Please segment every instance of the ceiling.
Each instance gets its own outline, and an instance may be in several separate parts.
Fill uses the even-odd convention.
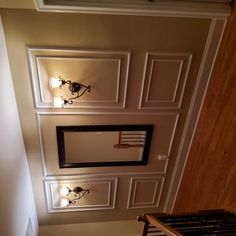
[[[210,76],[214,60],[229,11],[220,12],[220,17],[208,15],[181,17],[180,12],[176,15],[164,15],[154,17],[148,16],[77,14],[38,12],[26,9],[34,9],[32,1],[1,1],[0,6],[4,8],[25,8],[25,9],[1,9],[1,13],[21,123],[34,190],[40,225],[105,221],[112,220],[133,219],[142,212],[171,211],[176,195],[201,106]],[[153,124],[154,128],[147,165],[74,168],[59,168],[56,126],[113,125],[129,125],[132,124]],[[91,84],[93,90],[76,101],[72,106],[67,106],[62,109],[54,109],[52,105],[53,92],[49,86],[50,77],[59,75],[84,84]],[[67,186],[73,187],[78,185],[91,190],[79,203],[72,207],[65,208],[60,205],[60,188]]]

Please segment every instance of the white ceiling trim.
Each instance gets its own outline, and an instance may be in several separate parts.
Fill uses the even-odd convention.
[[[191,0],[187,1],[171,1],[169,0],[153,1],[135,0],[137,1],[127,0],[122,2],[117,0],[99,1],[100,2],[91,0],[90,1],[76,0],[60,0],[62,1],[54,0],[34,0],[36,8],[39,11],[68,12],[104,14],[132,15],[146,15],[157,16],[180,17],[193,17],[206,18],[221,17],[225,17],[229,16],[231,7],[230,9],[229,1],[225,0],[213,1],[208,0],[204,1],[196,1]]]

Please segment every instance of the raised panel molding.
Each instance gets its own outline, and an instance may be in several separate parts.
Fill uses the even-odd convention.
[[[79,211],[102,210],[114,209],[115,207],[116,198],[117,182],[117,178],[100,178],[92,179],[84,177],[83,179],[79,178],[78,179],[64,180],[45,180],[44,182],[45,192],[47,203],[48,212],[64,212]],[[76,204],[68,207],[64,207],[60,206],[60,200],[62,197],[60,194],[60,188],[68,186],[71,188],[79,186],[85,189],[89,189],[91,193],[84,195],[84,197],[78,200]]]
[[[180,108],[183,96],[191,62],[192,54],[188,53],[174,53],[152,52],[146,52],[146,59],[144,67],[142,89],[139,106],[139,109],[178,109]]]
[[[158,207],[159,205],[160,200],[164,181],[164,177],[160,176],[156,176],[152,175],[154,176],[147,176],[131,177],[130,182],[130,186],[128,199],[127,206],[128,209],[137,208],[147,208]]]
[[[100,108],[104,109],[118,108],[120,109],[125,108],[130,56],[130,51],[120,51],[114,50],[110,51],[88,50],[54,48],[32,48],[28,47],[27,50],[28,54],[33,94],[34,98],[35,108],[53,108],[53,95],[58,96],[62,95],[68,98],[70,95],[66,89],[51,89],[49,85],[49,81],[51,77],[60,76],[65,79],[81,83],[87,85],[91,85],[91,93],[86,93],[79,99],[75,100],[73,104],[63,108]]]
[[[49,140],[56,140],[56,127],[53,131],[46,134],[43,132],[46,130],[47,132],[54,128],[57,124],[59,125],[62,123],[57,123],[53,121],[53,124],[49,125],[46,129],[43,129],[45,119],[52,117],[58,118],[60,116],[66,115],[68,118],[73,116],[74,123],[80,116],[84,115],[79,112],[60,112],[55,114],[54,112],[36,112],[36,116],[40,146],[40,152],[43,174],[44,177],[53,177],[74,176],[78,175],[78,171],[77,168],[66,168],[62,171],[58,167],[58,163],[57,148],[54,154],[49,154],[45,145],[49,145],[52,152],[52,147],[57,147],[56,144],[49,144]],[[175,135],[177,124],[178,124],[179,114],[174,112],[172,113],[141,113],[142,116],[145,117],[151,114],[152,116],[161,117],[166,117],[165,120],[169,117],[173,117],[173,127],[170,131],[169,136],[167,136],[167,140],[166,145],[162,145],[162,147],[157,154],[169,156],[171,154],[172,146]],[[156,159],[155,157],[155,162],[158,162],[158,168],[151,172],[153,174],[166,174],[168,166],[169,158],[163,159]],[[80,171],[80,176],[90,175],[101,175],[99,176],[107,175],[105,176],[112,175],[121,176],[126,175],[130,175],[131,173],[130,171],[125,171],[117,171],[114,173],[109,172],[111,171],[106,171],[106,173],[97,173]],[[140,115],[140,113],[106,113],[106,115],[112,115],[133,116]],[[99,120],[99,116],[104,116],[104,113],[94,113],[93,116],[97,116],[97,120]],[[67,122],[63,119],[64,124],[70,125],[72,124]],[[134,174],[140,174],[140,172],[131,172]],[[165,140],[164,136],[161,140]],[[168,124],[164,127],[169,126]],[[143,170],[141,173],[144,174]],[[164,133],[167,134],[167,132]]]

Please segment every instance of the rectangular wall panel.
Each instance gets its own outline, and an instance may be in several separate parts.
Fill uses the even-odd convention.
[[[163,184],[164,180],[164,177],[160,176],[155,176],[149,175],[151,176],[145,176],[131,177],[130,182],[130,186],[128,202],[127,207],[128,209],[133,208],[143,208],[158,207],[162,191]]]
[[[98,178],[94,179],[86,178],[77,178],[79,179],[67,180],[45,180],[44,183],[45,188],[48,212],[61,212],[78,211],[101,210],[114,209],[115,205],[116,195],[117,182],[117,178]],[[67,198],[73,200],[75,194],[71,193],[67,196],[66,196],[61,193],[61,189],[67,187],[71,189],[75,187],[80,187],[84,189],[88,189],[89,193],[86,194],[73,205],[67,206],[62,205],[63,200]]]
[[[46,48],[32,48],[28,47],[27,49],[30,69],[35,106],[35,108],[53,108],[53,97],[58,97],[62,96],[67,99],[75,96],[72,95],[68,89],[68,85],[67,84],[59,88],[50,88],[50,81],[52,77],[60,77],[66,80],[83,84],[87,86],[91,84],[91,92],[86,92],[80,99],[73,100],[73,104],[63,107],[66,108],[125,108],[130,55],[130,51],[108,51],[90,50],[68,49],[56,48],[52,49]]]
[[[141,96],[140,101],[140,109],[155,109],[162,108],[160,109],[180,108],[184,92],[192,57],[191,53],[171,53],[151,52],[147,52],[143,75],[143,84]]]

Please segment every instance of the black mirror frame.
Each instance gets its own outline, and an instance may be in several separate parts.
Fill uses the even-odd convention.
[[[128,166],[143,165],[147,165],[150,148],[152,136],[154,125],[150,124],[141,124],[139,125],[106,125],[72,126],[56,126],[57,140],[58,149],[59,165],[60,168],[71,168],[90,167],[94,167],[117,166]],[[142,160],[134,161],[126,161],[104,162],[90,162],[84,163],[86,162],[76,163],[67,163],[66,160],[65,149],[64,136],[64,132],[86,132],[111,131],[141,131],[139,130],[146,131],[146,138],[144,147]]]

